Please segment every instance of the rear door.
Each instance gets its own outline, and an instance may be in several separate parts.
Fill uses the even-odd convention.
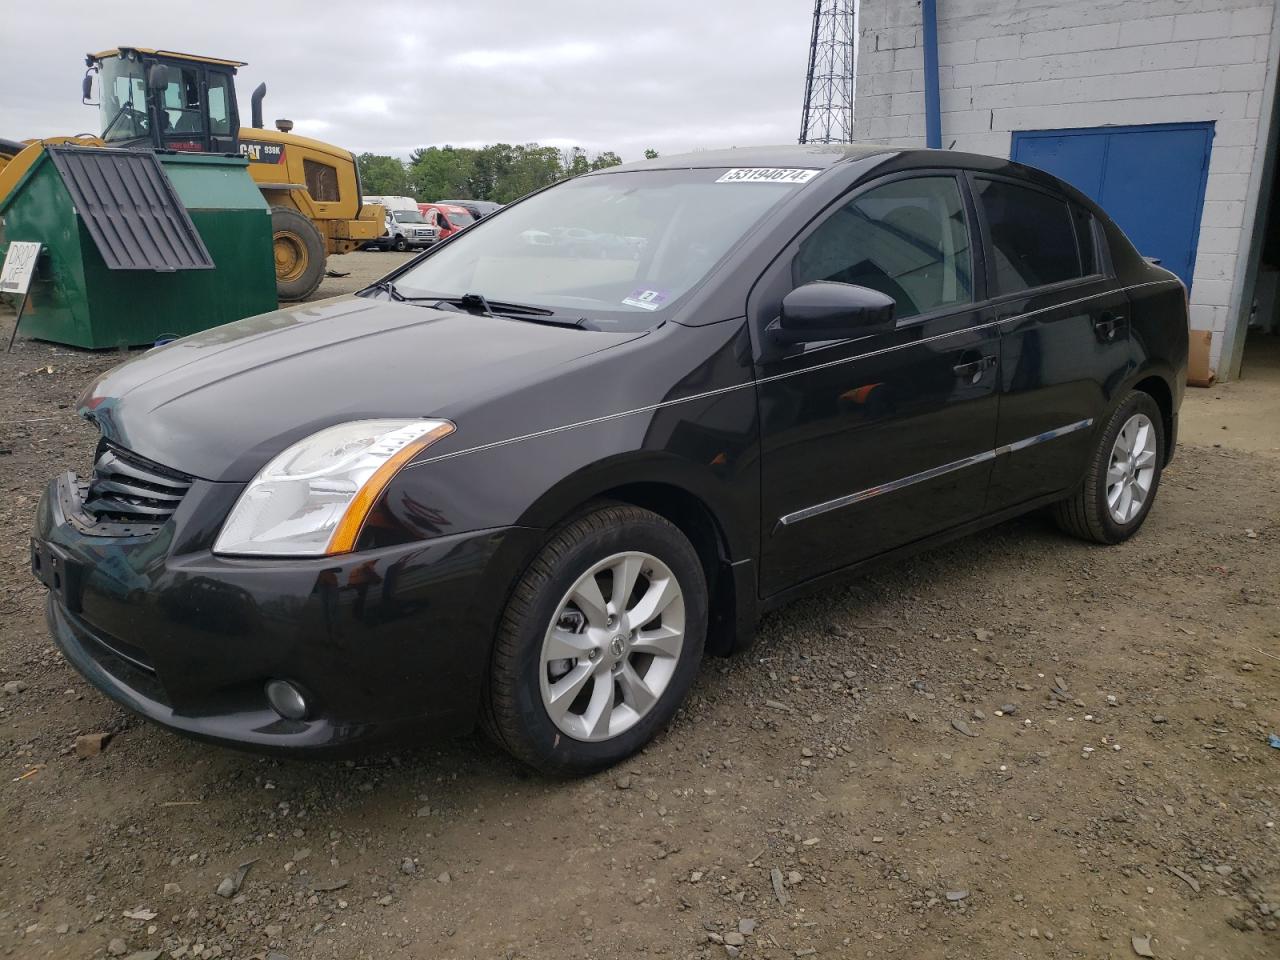
[[[988,508],[990,512],[1016,506],[1073,486],[1081,478],[1089,447],[1129,369],[1129,306],[1126,294],[1109,272],[1102,234],[1089,213],[1057,193],[1014,179],[975,173],[969,180],[982,227],[989,298],[980,321],[998,323],[1001,347],[997,457],[992,474]]]
[[[762,594],[766,596],[976,517],[984,507],[996,430],[998,329],[980,324],[975,289],[974,223],[960,177],[949,171],[931,171],[881,179],[836,203],[795,240],[756,287],[784,292],[811,280],[843,282],[879,290],[896,299],[896,329],[864,338],[805,345],[780,352],[765,350],[757,368],[762,444]]]

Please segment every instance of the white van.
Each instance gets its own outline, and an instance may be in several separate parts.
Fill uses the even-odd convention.
[[[439,236],[438,228],[428,222],[419,209],[416,201],[412,197],[396,196],[366,196],[361,199],[366,204],[380,204],[386,209],[386,229],[382,238],[364,246],[390,247],[399,250],[427,247],[436,242]]]

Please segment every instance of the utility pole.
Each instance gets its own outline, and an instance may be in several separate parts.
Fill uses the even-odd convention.
[[[848,143],[852,141],[857,38],[855,23],[856,0],[815,0],[812,31],[799,143]]]

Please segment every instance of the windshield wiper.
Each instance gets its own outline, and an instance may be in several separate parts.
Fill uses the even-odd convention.
[[[383,280],[372,285],[367,289],[384,291],[393,301],[406,302],[411,299],[400,293],[393,282],[389,280]]]
[[[477,312],[492,317],[501,317],[556,326],[571,327],[588,330],[600,329],[584,317],[572,318],[558,317],[553,310],[538,306],[504,301],[490,301],[480,293],[468,293],[458,297],[424,298],[422,299],[435,299],[438,304],[448,304],[473,313]]]
[[[128,97],[108,124],[100,136],[105,141],[108,134],[114,127],[127,110],[134,110],[132,87],[131,88]]]
[[[424,296],[407,296],[399,291],[391,280],[382,280],[365,289],[381,291],[397,302],[430,304],[436,306],[447,305],[461,309],[469,313],[478,313],[491,317],[501,317],[556,326],[570,327],[587,330],[599,330],[597,326],[584,317],[573,318],[557,317],[552,310],[538,306],[502,301],[490,301],[481,294],[471,293],[456,297]]]
[[[460,298],[460,303],[465,309],[470,309],[477,305],[481,307],[485,314],[493,318],[495,315],[489,303],[483,294],[475,293],[469,293]]]
[[[446,297],[426,298],[460,307],[471,312],[478,310],[490,316],[502,314],[515,314],[525,316],[554,316],[554,311],[541,307],[504,301],[490,301],[480,293],[469,293],[456,297]]]

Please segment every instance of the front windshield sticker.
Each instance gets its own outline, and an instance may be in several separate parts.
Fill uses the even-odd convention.
[[[669,300],[669,292],[660,290],[637,289],[621,301],[623,304],[640,308],[645,310],[654,311],[659,309]]]
[[[726,172],[714,182],[719,183],[754,182],[761,183],[804,184],[815,176],[819,171],[812,169],[782,168],[734,168]]]

